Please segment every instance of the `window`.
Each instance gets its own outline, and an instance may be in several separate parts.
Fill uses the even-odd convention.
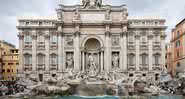
[[[57,36],[56,35],[52,35],[50,38],[50,42],[54,44],[55,43],[56,45],[57,41]]]
[[[134,63],[134,54],[129,54],[128,59],[128,63],[129,65],[133,65]]]
[[[180,56],[180,52],[178,50],[176,54],[177,58],[181,57]]]
[[[26,26],[29,25],[29,22],[26,22]]]
[[[38,64],[44,64],[44,55],[42,54],[38,54],[37,59],[38,57]]]
[[[29,43],[33,40],[32,39],[30,35],[26,35],[24,41],[24,42]],[[18,51],[17,50],[17,52],[18,52]]]
[[[10,72],[10,69],[7,69],[7,72]]]
[[[39,43],[40,42],[44,42],[44,36],[43,35],[39,35],[37,39]]]
[[[30,54],[26,54],[24,55],[25,59],[25,64],[32,64],[32,56]]]
[[[155,57],[155,64],[159,64],[159,56],[157,55],[153,56]]]
[[[50,58],[50,63],[54,65],[58,64],[57,63],[57,55],[56,54],[52,54]]]
[[[181,66],[180,62],[177,62],[177,67],[180,67]]]
[[[42,22],[39,22],[39,26],[43,25],[42,24]]]
[[[176,43],[176,47],[179,47],[180,45],[180,41],[177,41]]]
[[[5,69],[2,69],[2,73],[6,72],[5,71]]]
[[[180,31],[178,30],[176,34],[176,37],[179,37],[180,35]]]
[[[147,65],[148,63],[148,58],[147,60],[148,55],[145,53],[141,54],[140,58],[141,56],[140,60],[140,64],[143,65]]]

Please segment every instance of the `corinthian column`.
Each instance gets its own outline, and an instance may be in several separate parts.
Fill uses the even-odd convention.
[[[165,52],[166,54],[165,47],[165,40],[166,36],[164,31],[162,31],[161,40],[161,64],[163,69],[164,69],[165,63]]]
[[[122,41],[121,44],[122,44],[121,47],[122,47],[121,50],[122,48],[121,53],[122,53],[121,58],[122,56],[121,68],[119,68],[125,71],[127,68],[127,27],[125,26],[123,26],[122,40],[120,41]]]
[[[148,40],[148,45],[149,51],[148,49],[149,59],[149,70],[152,70],[153,64],[153,38],[152,31],[149,31]]]
[[[79,71],[81,66],[80,62],[81,64],[81,58],[80,45],[80,21],[74,21],[75,27],[75,37],[74,42],[75,40],[74,45],[74,70]]]
[[[135,42],[136,40],[135,44],[136,56],[136,70],[141,70],[139,69],[140,63],[140,58],[139,60],[140,56],[140,44],[139,46],[140,42],[140,34],[136,33],[139,31],[136,31]]]
[[[110,32],[107,31],[105,34],[105,44],[106,42],[105,46],[106,44],[105,49],[105,63],[104,61],[105,65],[105,71],[109,72],[111,67],[111,61],[112,63],[111,58],[111,53],[110,48],[111,50],[110,43]]]
[[[23,31],[19,31],[19,36],[18,34],[19,40],[19,64],[18,69],[19,73],[22,72],[23,72],[23,64],[24,66],[23,61],[23,55],[24,57],[23,53],[23,49],[24,43],[23,45],[24,41],[23,43],[24,36],[22,32]]]
[[[50,65],[50,60],[49,62],[50,55],[49,51],[50,47],[49,49],[50,45],[49,47],[50,42],[49,44],[50,40],[49,42],[50,35],[49,34],[49,30],[47,30],[45,36],[45,56],[46,54],[45,61],[45,67],[47,72],[49,72],[50,67],[49,69]]]
[[[36,55],[37,43],[37,39],[36,30],[33,30],[32,33],[32,71],[36,71],[37,69],[37,64]]]
[[[62,38],[63,34],[62,36],[62,26],[59,26],[58,29],[58,71],[61,72],[63,72],[61,71],[65,69],[64,68],[65,64],[63,64],[64,62],[63,63],[64,59],[62,57],[64,56],[63,43],[62,41],[64,41]]]

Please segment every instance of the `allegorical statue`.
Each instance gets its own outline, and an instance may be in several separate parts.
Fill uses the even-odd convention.
[[[113,56],[112,62],[113,68],[119,68],[119,57],[118,53],[115,53]]]
[[[96,71],[96,62],[94,61],[96,61],[94,56],[93,55],[89,55],[88,61],[89,63],[89,67],[90,65],[89,70],[94,71]]]
[[[82,0],[82,4],[85,9],[87,6],[90,6],[90,0]]]
[[[67,55],[66,63],[67,67],[67,69],[72,69],[73,67],[73,54],[71,53]]]
[[[80,20],[80,16],[79,11],[77,8],[74,14],[74,20]]]
[[[105,20],[110,20],[111,18],[110,13],[110,9],[108,7],[105,14]]]
[[[102,0],[95,0],[95,6],[100,8],[102,5]]]

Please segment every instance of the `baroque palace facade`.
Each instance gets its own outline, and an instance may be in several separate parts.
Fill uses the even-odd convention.
[[[114,74],[115,72],[119,75],[123,74],[129,77],[142,76],[150,78],[155,80],[165,65],[165,31],[167,27],[165,25],[165,19],[161,19],[156,17],[132,17],[128,16],[126,5],[118,6],[102,5],[102,0],[95,0],[95,2],[91,0],[83,0],[82,5],[66,6],[59,4],[58,8],[56,9],[57,13],[57,17],[20,17],[18,20],[18,24],[17,28],[19,32],[18,35],[19,39],[20,55],[20,60],[18,70],[18,76],[31,77],[35,77],[40,79],[41,81],[49,76],[60,76],[65,75],[69,73],[85,73],[90,76],[105,75],[105,74],[110,75]]]

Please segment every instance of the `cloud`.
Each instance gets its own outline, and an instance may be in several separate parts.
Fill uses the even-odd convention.
[[[71,5],[80,4],[80,0],[1,0],[0,3],[0,20],[0,39],[3,39],[18,46],[18,41],[16,25],[16,18],[19,16],[49,16],[54,15],[56,14],[55,9],[57,7],[57,3],[59,2],[65,5]],[[159,16],[166,19],[168,28],[167,33],[169,35],[172,28],[185,17],[185,1],[183,0],[103,0],[104,4],[115,5],[113,6],[126,4],[129,12],[130,17],[131,16]],[[168,40],[169,42],[169,38],[168,36]]]

